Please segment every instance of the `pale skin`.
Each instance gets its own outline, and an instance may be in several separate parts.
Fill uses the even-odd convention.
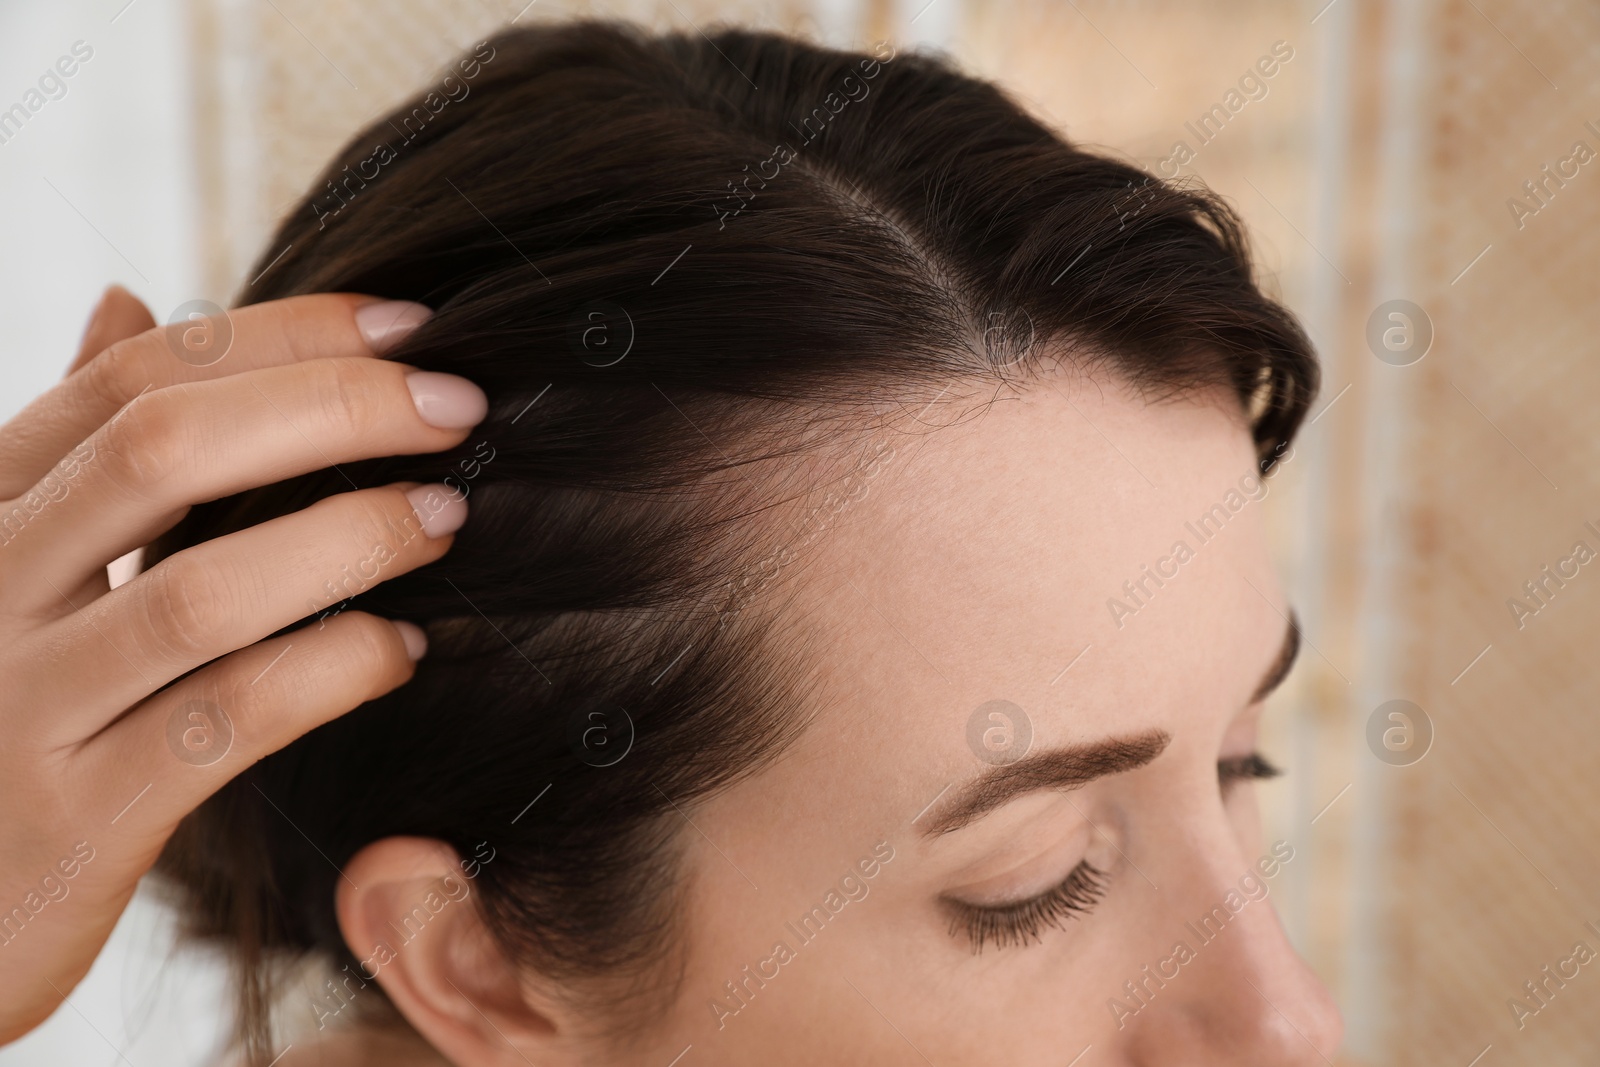
[[[979,418],[956,419],[993,390],[961,387],[919,418],[943,428],[889,438],[895,453],[790,574],[796,597],[785,620],[814,640],[815,719],[779,762],[685,813],[684,972],[676,1000],[627,1048],[611,1041],[611,1017],[628,1012],[507,961],[468,902],[448,904],[376,977],[414,1032],[307,1034],[278,1064],[522,1064],[726,1064],[1049,1065],[1080,1064],[1319,1064],[1333,1059],[1342,1028],[1329,994],[1288,942],[1266,895],[1235,910],[1207,944],[1185,927],[1223,905],[1267,855],[1249,782],[1221,773],[1255,750],[1261,683],[1280,673],[1290,608],[1268,552],[1261,504],[1246,505],[1120,628],[1105,604],[1173,543],[1255,465],[1238,403],[1218,391],[1151,406],[1123,385],[1062,370],[1002,395]],[[0,551],[0,673],[8,682],[0,806],[37,815],[0,822],[0,899],[19,901],[82,840],[95,850],[71,877],[71,895],[38,910],[0,955],[0,1042],[36,1026],[81,977],[179,818],[252,760],[410,677],[417,635],[351,610],[318,631],[259,641],[305,613],[298,575],[332,573],[362,550],[368,523],[418,514],[400,486],[347,493],[280,521],[192,549],[181,612],[162,611],[166,564],[108,591],[103,567],[204,500],[354,457],[439,450],[460,443],[483,409],[456,405],[454,430],[426,424],[400,365],[381,359],[355,323],[362,296],[313,296],[236,312],[235,352],[211,368],[177,361],[136,300],[113,293],[66,382],[0,430],[1,497],[16,501],[84,440],[98,441],[93,460]],[[437,841],[388,837],[354,856],[335,900],[344,939],[361,957],[423,898],[461,876],[461,858]],[[968,746],[973,709],[999,698],[1023,708],[1033,734],[1027,758],[1079,777],[971,804],[973,787],[997,772]],[[1094,907],[977,953],[948,901],[994,907],[1049,892],[1085,859],[1107,873]],[[172,708],[197,695],[228,704],[237,734],[227,756],[205,767],[176,758],[166,739]],[[391,574],[439,558],[465,511],[403,546]],[[1195,951],[1142,1003],[1124,990],[1184,940]],[[1119,739],[1127,768],[1095,777],[1073,760]],[[789,925],[821,904],[820,933],[805,941]],[[165,680],[210,663],[169,692],[150,695]],[[158,468],[117,458],[164,456]],[[725,983],[748,981],[738,1001]]]
[[[376,978],[432,1049],[416,1045],[409,1062],[488,1067],[587,1064],[817,1064],[1061,1067],[1084,1051],[1083,1064],[1331,1064],[1343,1029],[1330,994],[1286,939],[1269,892],[1302,841],[1263,841],[1251,782],[1237,771],[1254,751],[1264,695],[1291,662],[1290,608],[1269,554],[1261,503],[1247,503],[1204,545],[1184,528],[1255,471],[1255,452],[1236,400],[1215,390],[1152,406],[1121,383],[1060,371],[1001,396],[979,419],[954,419],[972,404],[946,399],[921,421],[954,425],[892,440],[896,453],[807,555],[789,620],[815,638],[816,719],[780,762],[685,814],[690,906],[682,917],[686,968],[676,1001],[631,1047],[608,1042],[602,1015],[627,1005],[586,1006],[555,982],[506,962],[471,909],[450,904]],[[448,874],[459,878],[459,857],[436,841],[391,837],[357,854],[337,895],[344,936],[360,956]],[[1086,859],[1107,874],[1094,907],[977,953],[942,898],[994,907],[1047,893]],[[968,747],[968,717],[995,698],[1014,702],[1032,723],[1031,766],[1077,773],[1075,780],[990,795],[991,807],[966,802],[990,770]],[[1182,539],[1195,554],[1120,627],[1106,602]],[[363,1046],[359,1031],[296,1062],[339,1064]],[[1070,760],[1122,739],[1125,769]],[[837,891],[810,941],[792,924]],[[1188,926],[1213,915],[1204,940]]]
[[[232,348],[208,367],[178,356],[143,304],[115,287],[102,298],[65,380],[0,428],[0,675],[7,686],[0,722],[0,886],[0,1044],[17,1038],[47,1017],[85,974],[128,900],[182,816],[238,772],[302,733],[408,680],[427,643],[420,629],[353,610],[276,639],[261,640],[306,615],[306,602],[325,598],[322,583],[386,538],[395,544],[384,578],[440,558],[467,510],[444,486],[392,485],[342,493],[295,514],[183,551],[112,590],[106,565],[168,529],[194,504],[341,462],[384,455],[433,452],[459,445],[487,410],[482,391],[459,376],[422,374],[376,356],[426,317],[426,310],[347,293],[301,297],[234,311]],[[168,742],[176,720],[184,737],[192,700],[224,708],[235,733],[214,761]]]

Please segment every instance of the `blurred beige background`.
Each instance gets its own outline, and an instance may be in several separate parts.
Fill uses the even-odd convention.
[[[226,304],[283,212],[342,140],[498,25],[597,13],[681,29],[727,21],[800,32],[832,44],[865,46],[878,39],[947,50],[970,72],[997,80],[1073,139],[1113,149],[1160,174],[1204,182],[1229,197],[1249,223],[1269,285],[1304,319],[1324,359],[1325,387],[1291,459],[1274,480],[1270,519],[1308,647],[1270,714],[1263,749],[1291,773],[1262,789],[1269,831],[1298,849],[1273,895],[1292,937],[1334,991],[1347,1018],[1346,1064],[1551,1065],[1600,1063],[1600,965],[1584,967],[1540,1003],[1523,988],[1585,944],[1600,953],[1600,684],[1600,569],[1573,556],[1576,541],[1600,551],[1600,345],[1595,338],[1600,169],[1574,145],[1600,153],[1600,8],[1571,0],[1048,0],[833,0],[562,3],[547,0],[154,0],[84,7],[84,23],[149,38],[148,52],[181,62],[181,80],[145,99],[155,115],[177,108],[184,132],[158,164],[189,193],[169,213],[168,272],[142,286],[84,232],[81,239],[155,306],[202,296]],[[128,984],[106,974],[160,954],[125,947],[151,920],[130,917],[118,949],[45,1032],[0,1053],[0,1064],[121,1062],[107,1049],[167,1048],[130,1021]],[[158,261],[155,240],[115,221],[139,204],[105,202],[103,241],[125,235],[124,262]],[[49,198],[0,146],[0,180]],[[1280,60],[1272,77],[1229,91],[1266,55]],[[1397,698],[1416,706],[1403,721],[1379,707]],[[7,387],[39,388],[6,364]],[[42,149],[26,164],[48,172],[56,160]],[[13,299],[37,281],[11,277]],[[107,278],[73,281],[91,292]]]

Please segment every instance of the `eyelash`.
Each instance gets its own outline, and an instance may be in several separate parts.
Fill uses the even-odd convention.
[[[1266,779],[1281,776],[1284,772],[1258,752],[1253,752],[1245,756],[1218,761],[1218,774],[1223,788],[1241,779]]]
[[[1088,914],[1104,895],[1108,874],[1085,860],[1079,863],[1060,884],[1032,899],[997,907],[984,907],[946,900],[954,912],[949,932],[954,937],[964,929],[976,955],[988,941],[1000,947],[1041,941],[1040,932],[1046,927],[1060,928],[1064,920]]]
[[[1087,915],[1104,896],[1109,875],[1085,860],[1079,863],[1060,884],[1034,898],[998,907],[976,906],[952,900],[945,901],[954,912],[950,927],[952,938],[964,930],[976,955],[988,942],[1000,947],[1040,942],[1044,927],[1060,928],[1066,919]],[[1218,761],[1218,774],[1223,788],[1239,780],[1273,778],[1285,773],[1257,751],[1244,756]]]

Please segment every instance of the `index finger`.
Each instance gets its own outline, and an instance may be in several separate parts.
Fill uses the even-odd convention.
[[[206,322],[153,327],[109,346],[55,387],[34,400],[0,430],[0,499],[11,499],[26,491],[129,401],[144,391],[180,383],[209,380],[250,370],[321,358],[383,355],[432,313],[424,305],[348,293],[322,293],[296,296],[230,310]],[[185,330],[207,331],[211,346],[194,349],[186,344]]]

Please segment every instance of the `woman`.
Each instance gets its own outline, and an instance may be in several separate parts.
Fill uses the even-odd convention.
[[[1328,994],[1287,943],[1268,897],[1296,842],[1263,842],[1248,779],[1276,773],[1254,744],[1263,699],[1290,669],[1298,632],[1271,563],[1258,502],[1317,391],[1317,365],[1299,325],[1255,286],[1239,222],[1221,201],[1064,142],[993,87],[922,55],[838,52],[751,31],[650,36],[622,25],[585,23],[504,32],[465,55],[444,79],[353,138],[281,227],[205,359],[174,347],[117,297],[120,345],[87,339],[81,368],[4,430],[16,499],[45,500],[0,556],[14,637],[5,654],[32,711],[15,716],[6,800],[54,813],[10,834],[8,871],[44,870],[81,840],[89,851],[48,876],[76,893],[35,911],[0,958],[12,1036],[48,1011],[88,964],[138,873],[159,859],[197,936],[223,940],[239,965],[242,1050],[249,1063],[813,1064],[1321,1063],[1333,1056],[1341,1028]],[[141,576],[108,592],[95,568],[154,536]],[[282,982],[286,961],[326,964],[311,984]]]

